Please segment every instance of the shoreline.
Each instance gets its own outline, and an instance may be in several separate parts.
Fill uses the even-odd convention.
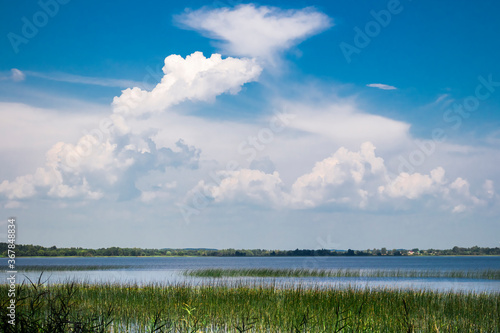
[[[416,257],[500,257],[500,255],[403,255],[399,256],[389,255],[376,256],[378,255],[362,256],[348,256],[344,255],[330,256],[195,256],[191,255],[181,256],[172,256],[159,255],[155,256],[17,256],[17,258],[292,258],[296,257],[309,258],[326,258],[330,257],[341,258],[339,257],[348,258],[368,258],[372,257],[376,258],[385,257],[407,258]],[[2,256],[0,259],[8,259],[8,256]]]

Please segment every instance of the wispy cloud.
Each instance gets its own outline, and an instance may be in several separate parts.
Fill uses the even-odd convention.
[[[32,71],[24,71],[26,75],[40,78],[55,81],[72,83],[110,87],[126,88],[133,87],[142,87],[144,84],[141,82],[131,80],[119,79],[106,78],[90,77],[71,74],[65,73],[43,73]]]
[[[13,80],[17,82],[22,81],[25,79],[25,74],[19,70],[15,68],[11,69],[11,77]]]
[[[381,89],[384,90],[396,90],[397,88],[393,86],[379,83],[372,83],[365,86],[370,87]]]
[[[13,68],[9,71],[11,72],[3,72],[5,73],[0,72],[0,81],[7,80],[11,80],[16,82],[23,81],[25,78],[25,74],[21,71],[15,68]]]
[[[449,97],[449,94],[442,94],[440,95],[439,95],[437,99],[436,99],[434,103],[437,104],[446,99]]]
[[[449,105],[455,101],[453,97],[452,98],[450,94],[442,94],[438,96],[438,97],[435,101],[430,104],[430,106],[438,106],[442,109],[444,109],[448,107]]]

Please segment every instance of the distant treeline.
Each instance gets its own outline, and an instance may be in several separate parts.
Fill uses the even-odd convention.
[[[95,249],[75,248],[58,248],[54,246],[48,248],[37,245],[16,245],[15,252],[16,257],[41,256],[85,256],[89,257],[98,256],[215,256],[224,257],[255,256],[406,256],[429,255],[500,255],[500,248],[485,248],[476,246],[469,248],[456,247],[446,250],[431,249],[425,250],[420,250],[416,248],[410,250],[402,249],[389,249],[383,248],[379,249],[357,250],[329,250],[325,249],[315,250],[265,250],[259,249],[245,250],[225,249],[221,250],[211,249],[155,249],[123,248],[115,247]],[[2,257],[7,257],[7,243],[0,243],[0,253]]]

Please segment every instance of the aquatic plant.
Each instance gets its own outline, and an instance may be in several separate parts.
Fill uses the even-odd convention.
[[[112,283],[90,284],[83,281],[58,284],[26,284],[17,286],[18,297],[16,310],[20,317],[37,327],[37,332],[48,332],[53,322],[69,331],[76,331],[78,327],[94,328],[101,332],[364,332],[472,332],[499,332],[500,322],[500,293],[469,293],[439,292],[424,290],[409,290],[320,287],[306,288],[280,283],[260,284],[224,279],[214,279],[208,284],[196,286],[181,283],[175,284],[150,283],[142,286],[136,283],[118,284]],[[7,327],[5,314],[8,285],[0,285],[1,327]],[[13,332],[32,332],[19,329]]]
[[[325,269],[280,269],[262,268],[240,269],[231,269],[210,268],[206,269],[188,270],[184,271],[184,275],[194,277],[211,278],[234,277],[264,277],[268,278],[275,277],[295,278],[308,277],[332,277],[336,278],[349,277],[364,277],[387,278],[450,278],[483,279],[500,280],[500,270],[439,271],[435,270],[378,270],[356,269],[335,269],[331,270]]]

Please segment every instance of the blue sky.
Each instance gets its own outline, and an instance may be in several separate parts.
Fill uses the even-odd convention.
[[[498,246],[500,229],[498,204],[500,123],[500,46],[497,2],[433,1],[275,1],[252,3],[237,1],[189,1],[178,4],[163,1],[107,3],[54,0],[28,3],[4,2],[0,17],[0,98],[1,135],[0,206],[6,218],[14,214],[20,220],[18,242],[47,245],[97,247],[109,246],[251,248],[342,248],[405,247]]]

